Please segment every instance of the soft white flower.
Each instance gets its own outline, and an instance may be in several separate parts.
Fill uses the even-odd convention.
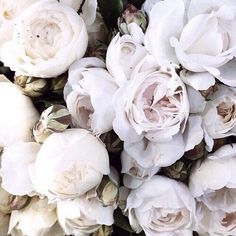
[[[183,27],[184,22],[183,21],[185,8],[183,0],[166,0],[164,1],[154,1],[149,7],[146,3],[146,8],[151,10],[149,13],[149,24],[145,36],[145,46],[151,54],[152,54],[159,60],[163,60],[167,63],[172,62],[178,64],[178,61],[175,54],[174,49],[170,45],[170,38],[174,36],[178,37]]]
[[[114,130],[123,141],[136,142],[142,140],[144,137],[151,141],[160,141],[171,140],[173,136],[183,131],[189,112],[189,106],[186,89],[184,85],[175,71],[169,68],[162,68],[155,62],[151,56],[146,56],[142,62],[137,65],[134,71],[131,75],[131,79],[124,84],[117,92],[114,97],[114,102],[116,117],[113,123]]]
[[[135,188],[139,186],[145,181],[149,179],[159,171],[160,167],[158,166],[151,167],[145,168],[138,164],[138,162],[133,158],[124,150],[123,151],[121,154],[121,158],[122,168],[121,173],[124,173],[123,180],[124,186],[131,189]]]
[[[12,26],[13,28],[13,36],[1,46],[0,60],[7,66],[8,66],[19,75],[26,75],[45,78],[57,76],[65,72],[68,68],[75,60],[80,58],[84,55],[87,45],[88,38],[85,25],[83,19],[71,8],[54,0],[42,0],[27,8],[27,9],[17,18]]]
[[[13,211],[11,215],[9,229],[8,233],[14,236],[21,236],[25,235],[36,236],[62,236],[65,234],[60,230],[56,230],[57,225],[57,221],[56,210],[55,205],[49,204],[47,198],[41,199],[37,197],[33,197],[28,206],[18,211]],[[50,232],[54,232],[54,234],[50,234]],[[54,229],[56,231],[50,231]]]
[[[205,132],[205,139],[207,146],[207,150],[211,151],[214,143],[212,139],[217,139],[227,137],[232,135],[236,135],[236,88],[227,87],[223,85],[219,85],[216,92],[211,96],[209,97],[209,101],[207,101],[205,109],[202,114],[203,120],[203,125]]]
[[[101,202],[95,197],[86,198],[85,194],[84,196],[71,200],[59,201],[57,204],[57,212],[58,220],[61,226],[64,230],[66,234],[85,235],[89,235],[94,232],[102,225],[111,225],[114,223],[113,214],[114,208],[111,206],[103,206],[102,202]]]
[[[138,233],[144,230],[146,236],[151,236],[159,235],[168,236],[172,236],[176,235],[180,236],[185,235],[192,235],[195,212],[195,202],[187,187],[181,183],[166,177],[158,176],[153,176],[151,180],[145,182],[138,188],[131,191],[127,199],[126,209],[128,210],[129,221],[133,229]]]
[[[0,24],[3,23],[8,23],[12,20],[18,16],[28,7],[39,1],[40,0],[22,0],[18,1],[12,0],[1,0],[0,3]]]
[[[147,53],[146,49],[141,45],[135,42],[130,35],[125,35],[121,36],[120,37],[118,33],[112,40],[107,50],[106,59],[106,63],[108,71],[109,71],[114,78],[116,83],[120,86],[124,84],[127,80],[131,80],[130,79],[131,74],[135,67],[143,58]]]
[[[38,153],[35,163],[32,167],[32,179],[36,189],[39,193],[44,194],[53,200],[56,198],[74,198],[82,195],[96,186],[101,182],[103,175],[109,174],[109,160],[107,151],[104,144],[99,139],[92,135],[89,131],[81,129],[68,129],[61,133],[54,133],[47,138],[41,147],[40,151]]]
[[[188,22],[183,29],[178,41],[173,39],[173,44],[175,48],[176,56],[182,65],[189,70],[196,72],[210,71],[214,74],[219,74],[213,69],[223,65],[233,58],[233,52],[234,54],[236,45],[234,27],[236,23],[236,12],[233,10],[236,6],[234,1],[220,1],[218,0],[209,2],[194,0],[192,0],[188,12]]]
[[[235,235],[236,233],[235,227],[236,217],[236,180],[235,176],[236,166],[236,144],[223,146],[214,153],[209,155],[204,161],[198,161],[195,166],[194,166],[190,175],[189,188],[192,194],[198,200],[197,209],[197,231],[204,233],[208,232],[211,235]]]
[[[84,0],[86,1],[80,0],[59,0],[60,2],[68,5],[74,9],[75,11],[79,11],[80,16],[82,17],[86,24],[87,25],[91,25],[94,21],[96,17],[97,1],[98,0]],[[82,4],[83,2],[83,6]]]
[[[0,235],[3,236],[7,235],[8,231],[10,216],[11,215],[7,215],[0,213]]]
[[[22,142],[8,147],[4,148],[3,152],[1,156],[1,165],[0,174],[2,178],[2,186],[5,190],[14,195],[24,195],[29,194],[34,191],[34,188],[30,178],[29,170],[29,166],[34,162],[37,154],[40,148],[39,144],[33,142],[25,143]]]
[[[28,97],[24,95],[20,87],[10,82],[6,82],[5,77],[1,76],[0,81],[0,108],[1,112],[0,121],[0,145],[2,147],[11,145],[17,142],[26,142],[32,140],[32,129],[35,123],[38,119],[39,115],[32,102]]]
[[[113,96],[116,91],[118,87],[113,80],[112,76],[110,75],[104,67],[106,65],[100,59],[91,57],[89,58],[84,58],[75,62],[69,69],[69,74],[68,81],[65,87],[64,94],[65,99],[68,108],[72,116],[72,122],[74,126],[91,130],[94,134],[99,135],[106,132],[110,131],[112,128],[112,123],[115,116],[112,101]]]

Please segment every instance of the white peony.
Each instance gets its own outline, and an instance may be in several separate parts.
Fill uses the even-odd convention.
[[[110,73],[114,78],[116,83],[120,86],[122,86],[126,81],[131,79],[131,74],[135,67],[143,58],[147,53],[146,49],[141,45],[135,42],[131,36],[130,35],[126,35],[120,36],[118,33],[112,40],[107,50],[106,59],[106,64],[107,68]]]
[[[45,78],[57,76],[65,72],[72,63],[83,56],[86,50],[88,39],[85,25],[83,19],[71,8],[55,0],[42,0],[27,8],[18,18],[17,18],[12,26],[13,28],[13,36],[9,35],[9,39],[1,46],[0,58],[3,63],[8,66],[19,75],[25,75]]]
[[[183,184],[174,180],[160,176],[153,176],[151,180],[145,182],[138,188],[131,191],[127,198],[126,209],[128,212],[129,221],[132,228],[138,233],[144,230],[146,236],[151,236],[159,235],[168,236],[183,236],[192,235],[195,213],[195,202],[187,187]]]
[[[104,67],[106,65],[100,59],[91,57],[89,58],[84,58],[75,62],[69,69],[69,74],[68,81],[65,87],[64,91],[64,95],[67,106],[71,114],[74,127],[78,127],[91,130],[94,134],[99,135],[106,132],[110,131],[112,128],[112,123],[115,116],[112,101],[113,96],[116,91],[118,87],[113,80],[113,78],[107,71]]]
[[[9,146],[15,143],[20,142],[26,142],[32,140],[32,129],[35,123],[39,119],[39,115],[29,97],[24,95],[20,87],[10,82],[8,82],[4,76],[0,76],[0,108],[1,112],[0,121],[0,146],[4,147]]]
[[[211,154],[203,161],[198,161],[193,168],[190,175],[189,188],[192,194],[198,202],[197,207],[197,230],[200,233],[208,233],[211,235],[235,235],[236,233],[235,227],[236,217],[236,180],[235,176],[236,166],[236,144],[226,145],[222,147],[215,152]]]
[[[57,198],[65,199],[78,197],[100,184],[103,176],[109,174],[109,160],[107,151],[104,144],[99,139],[92,135],[89,131],[81,129],[68,129],[61,133],[55,133],[51,135],[46,139],[38,153],[35,163],[32,167],[32,178],[36,191],[47,196],[53,200]]]
[[[1,156],[1,165],[0,174],[2,178],[2,186],[5,190],[14,195],[24,195],[29,194],[34,191],[34,188],[30,178],[29,167],[35,160],[37,154],[40,148],[39,144],[31,142],[27,143],[20,143],[4,148],[3,152]]]
[[[52,204],[48,204],[47,198],[41,199],[37,198],[39,197],[35,197],[31,199],[31,200],[28,206],[18,211],[13,211],[11,215],[8,233],[14,236],[21,236],[25,235],[36,236],[64,236],[64,232],[61,230],[57,224],[56,207]]]
[[[57,204],[57,212],[58,220],[61,226],[64,230],[66,234],[81,235],[89,235],[97,230],[102,225],[111,225],[114,223],[113,214],[114,208],[111,206],[103,206],[102,202],[101,202],[95,197],[88,197],[84,196],[71,200],[59,201]]]

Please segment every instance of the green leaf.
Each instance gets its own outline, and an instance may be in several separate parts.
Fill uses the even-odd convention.
[[[125,230],[126,231],[133,233],[134,232],[131,227],[129,223],[129,222],[128,218],[123,215],[120,209],[117,209],[114,213],[114,217],[115,225],[116,225],[121,228]]]

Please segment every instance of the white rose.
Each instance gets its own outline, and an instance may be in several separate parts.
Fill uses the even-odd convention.
[[[208,71],[224,83],[228,85],[234,86],[236,85],[235,74],[235,70],[231,68],[236,64],[235,60],[228,63],[233,57],[236,50],[235,31],[236,23],[235,2],[223,0],[209,1],[208,2],[204,1],[192,0],[188,10],[188,22],[184,27],[179,37],[171,39],[171,43],[175,48],[175,52],[178,59],[181,64],[190,71],[199,72]]]
[[[180,236],[185,235],[192,235],[195,212],[195,202],[187,187],[183,184],[174,180],[160,176],[153,176],[151,180],[147,181],[138,188],[131,191],[127,199],[126,209],[129,211],[129,220],[132,228],[138,233],[143,229],[147,236],[161,235],[165,236],[178,235]]]
[[[0,145],[2,147],[11,145],[17,142],[25,141],[26,142],[32,140],[32,129],[35,123],[39,118],[39,114],[33,105],[31,99],[24,95],[20,87],[10,82],[1,82],[1,80],[5,79],[4,77],[0,77],[0,107],[1,112],[0,121]]]
[[[151,141],[158,141],[162,142],[166,140],[171,140],[173,136],[183,131],[186,122],[189,114],[189,104],[186,89],[180,78],[172,68],[163,68],[155,62],[154,58],[150,56],[147,56],[137,65],[134,71],[131,75],[131,79],[124,84],[117,92],[114,97],[114,102],[116,117],[113,123],[113,128],[122,140],[132,142],[136,142],[142,140],[144,137]]]
[[[48,236],[52,235],[59,236],[64,236],[62,229],[60,234],[49,234],[51,228],[55,229],[57,222],[56,210],[55,205],[49,204],[46,198],[44,199],[40,199],[37,197],[33,197],[28,206],[18,211],[13,211],[11,215],[8,233],[14,236],[22,235],[39,236]]]
[[[97,1],[98,0],[84,0],[86,1],[80,0],[60,0],[61,3],[64,3],[68,5],[74,9],[75,11],[79,11],[80,15],[83,19],[85,21],[86,25],[91,25],[94,21],[96,17]]]
[[[235,235],[236,233],[235,227],[236,213],[236,180],[235,176],[236,166],[236,144],[223,146],[214,153],[209,155],[204,161],[200,161],[194,166],[190,175],[189,184],[189,188],[192,194],[198,200],[197,209],[197,221],[198,231],[201,233],[208,233],[211,235]]]
[[[106,59],[106,63],[108,71],[109,71],[114,78],[116,82],[119,86],[123,85],[126,81],[130,79],[131,74],[135,67],[143,58],[147,53],[146,49],[141,45],[135,42],[130,35],[124,35],[120,37],[118,33],[112,40],[107,50]]]
[[[106,65],[100,59],[91,57],[92,58],[84,58],[75,62],[69,69],[69,74],[68,81],[65,87],[64,94],[65,99],[68,108],[72,116],[72,122],[74,126],[91,130],[94,134],[99,135],[106,132],[110,131],[112,128],[112,123],[115,116],[112,101],[113,96],[116,91],[118,87],[113,80],[113,79],[106,69],[102,68]]]
[[[44,194],[53,200],[56,198],[74,198],[82,195],[96,186],[101,182],[103,175],[109,174],[109,159],[107,151],[104,144],[99,139],[92,135],[89,131],[81,129],[68,129],[61,133],[55,133],[51,135],[46,139],[38,153],[35,163],[32,167],[32,179],[36,189],[39,193]]]
[[[73,200],[59,201],[57,204],[57,212],[58,220],[61,226],[64,230],[66,234],[83,235],[89,235],[97,230],[102,225],[111,225],[114,223],[113,214],[114,208],[111,206],[105,206],[95,197],[90,198],[86,198],[86,196],[82,196]]]
[[[1,156],[1,165],[0,174],[2,178],[2,186],[5,190],[14,195],[24,195],[29,194],[34,191],[34,188],[30,178],[29,170],[29,166],[34,162],[37,154],[40,148],[39,144],[31,142],[27,143],[20,143],[4,148],[3,152]]]
[[[7,235],[9,224],[10,217],[11,216],[0,213],[0,235],[3,236]]]
[[[214,143],[213,139],[217,139],[227,137],[232,135],[236,136],[236,92],[235,88],[227,87],[223,85],[219,85],[216,92],[211,96],[209,97],[210,101],[207,101],[205,109],[202,114],[203,120],[203,124],[205,132],[205,139],[207,146],[207,150],[211,151]]]
[[[71,63],[80,58],[84,55],[87,45],[87,34],[85,25],[81,17],[71,8],[54,0],[42,0],[28,8],[18,17],[13,25],[13,36],[6,42],[2,45],[0,58],[3,63],[8,66],[19,75],[25,75],[45,78],[46,77],[54,77],[59,75],[66,71]]]
[[[39,1],[40,0],[22,0],[18,1],[12,0],[1,0],[0,3],[0,23],[8,23],[16,17],[18,16],[28,7]]]
[[[145,168],[138,164],[138,162],[133,158],[124,150],[123,151],[121,154],[121,158],[122,168],[121,173],[124,173],[123,179],[123,183],[125,187],[132,189],[137,187],[139,186],[145,181],[149,179],[159,171],[160,167],[158,166],[151,167],[147,168]]]

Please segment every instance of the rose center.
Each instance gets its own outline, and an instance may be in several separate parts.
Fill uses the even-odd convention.
[[[236,115],[236,109],[235,104],[231,101],[227,102],[223,102],[219,104],[216,108],[217,109],[217,113],[221,118],[224,123],[228,122],[232,119],[235,119]]]

